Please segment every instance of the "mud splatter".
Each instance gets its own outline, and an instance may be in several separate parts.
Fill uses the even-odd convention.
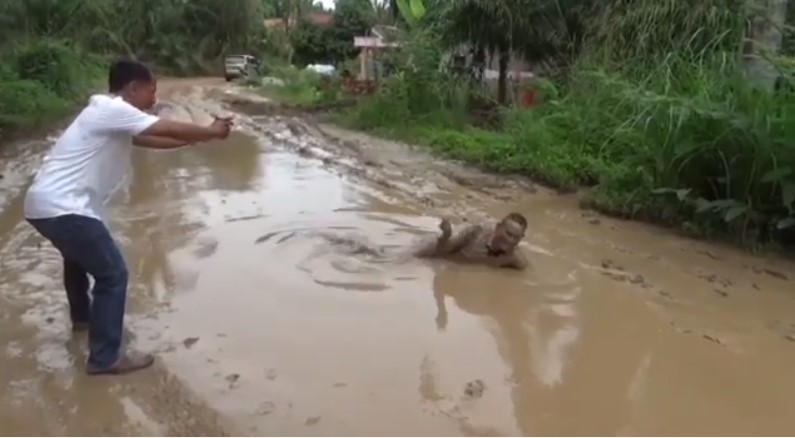
[[[189,349],[195,344],[199,341],[199,337],[191,337],[189,338],[185,338],[182,343],[183,343],[184,347]]]

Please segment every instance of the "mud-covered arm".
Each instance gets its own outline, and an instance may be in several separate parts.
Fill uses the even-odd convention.
[[[414,254],[419,257],[441,257],[452,254],[459,251],[476,238],[482,232],[482,227],[478,225],[472,225],[451,236],[446,233],[441,236],[434,242],[429,242],[424,245]]]
[[[437,237],[435,241],[431,241],[427,240],[421,243],[419,247],[414,250],[414,255],[417,257],[431,257],[436,253],[439,246],[445,244],[452,234],[452,228],[450,224],[446,219],[442,219],[439,225],[439,229],[443,232]]]
[[[505,262],[499,265],[504,268],[509,268],[519,270],[525,270],[529,266],[529,262],[525,256],[516,248],[513,253],[510,254]]]
[[[439,251],[443,254],[451,254],[459,251],[477,238],[483,231],[481,225],[471,225],[451,237],[444,245],[440,245]]]

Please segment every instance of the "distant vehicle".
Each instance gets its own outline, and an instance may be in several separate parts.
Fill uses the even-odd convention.
[[[320,75],[325,76],[331,76],[336,72],[336,68],[332,65],[328,64],[311,64],[306,67],[306,69],[314,72]]]
[[[260,60],[251,55],[242,54],[240,55],[233,55],[227,56],[225,60],[224,71],[226,81],[230,81],[238,77],[245,76],[250,76],[256,73],[260,66]]]

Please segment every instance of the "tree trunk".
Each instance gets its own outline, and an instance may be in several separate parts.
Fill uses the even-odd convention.
[[[400,16],[400,12],[397,4],[397,0],[389,0],[389,4],[388,7],[390,11],[392,22],[392,24],[396,26],[398,22]]]
[[[757,10],[752,12],[750,19],[750,25],[746,33],[746,41],[743,52],[744,69],[747,79],[755,85],[768,90],[773,90],[779,75],[774,65],[768,58],[777,54],[781,47],[783,32],[787,9],[788,0],[756,0]]]
[[[483,80],[484,73],[486,65],[486,51],[484,45],[479,45],[474,49],[472,66],[473,70],[473,78],[476,83],[481,84]]]
[[[508,66],[510,59],[510,52],[507,45],[500,45],[498,49],[499,63],[498,92],[498,102],[503,105],[507,103],[507,80]]]

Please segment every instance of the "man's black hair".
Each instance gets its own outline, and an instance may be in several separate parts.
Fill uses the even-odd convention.
[[[117,93],[130,83],[135,81],[144,82],[150,82],[154,79],[152,73],[148,67],[137,61],[127,59],[123,59],[115,62],[110,66],[108,80],[109,92],[113,93]]]
[[[527,219],[521,214],[517,212],[512,212],[507,215],[503,220],[503,222],[508,221],[512,221],[516,223],[521,226],[521,227],[526,229],[528,224]]]

